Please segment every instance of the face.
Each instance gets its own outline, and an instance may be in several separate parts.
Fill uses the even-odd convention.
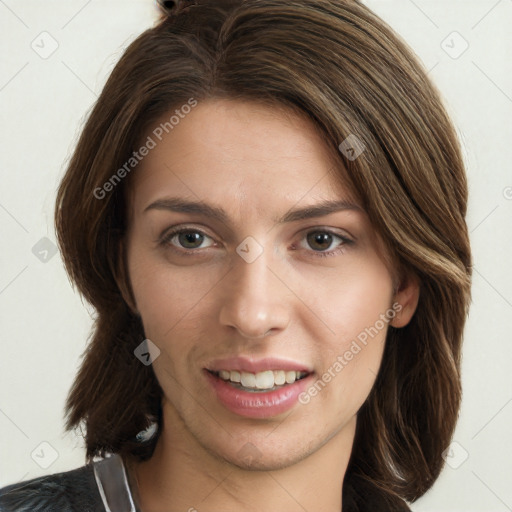
[[[196,106],[161,140],[150,133],[156,143],[131,176],[129,199],[130,217],[126,243],[128,270],[135,300],[134,308],[141,316],[146,336],[161,351],[152,366],[164,393],[165,429],[176,430],[197,447],[234,464],[270,469],[290,465],[310,455],[352,425],[375,380],[381,362],[387,328],[401,319],[406,311],[394,291],[390,270],[385,263],[382,245],[362,207],[340,177],[340,162],[334,162],[324,142],[309,122],[293,114],[252,103],[212,99]],[[171,113],[154,124],[168,120]]]

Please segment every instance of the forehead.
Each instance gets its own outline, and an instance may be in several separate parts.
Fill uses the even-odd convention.
[[[323,199],[355,199],[343,174],[341,160],[334,157],[332,149],[312,121],[283,106],[275,107],[259,103],[229,100],[208,100],[182,111],[178,108],[164,114],[151,125],[141,140],[153,146],[139,164],[132,176],[131,194],[136,211],[163,192],[180,193],[224,202],[228,198],[240,197],[252,203],[267,202],[273,197],[287,198],[292,202],[309,197]]]

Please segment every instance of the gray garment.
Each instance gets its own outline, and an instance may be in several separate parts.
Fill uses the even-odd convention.
[[[116,453],[106,458],[70,471],[63,472],[9,485],[0,489],[0,512],[141,512],[137,504],[129,484],[127,472],[121,457]]]

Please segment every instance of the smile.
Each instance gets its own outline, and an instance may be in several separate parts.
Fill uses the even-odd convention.
[[[217,372],[211,372],[223,380],[228,382],[236,388],[251,392],[266,392],[278,389],[288,384],[292,384],[296,381],[301,379],[307,376],[309,372],[289,370],[268,370],[256,373],[234,370],[221,370]]]
[[[224,370],[214,371],[205,369],[204,373],[216,399],[226,408],[237,416],[259,419],[275,417],[293,408],[298,402],[298,397],[312,382],[314,378],[314,373],[302,371],[284,370],[266,370],[254,373],[238,370]]]

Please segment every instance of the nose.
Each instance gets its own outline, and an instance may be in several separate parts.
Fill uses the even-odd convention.
[[[270,262],[266,250],[254,261],[248,264],[243,258],[236,256],[233,267],[225,278],[219,318],[221,325],[236,329],[242,337],[249,339],[259,339],[283,331],[289,325],[293,294],[277,271],[269,266]]]

